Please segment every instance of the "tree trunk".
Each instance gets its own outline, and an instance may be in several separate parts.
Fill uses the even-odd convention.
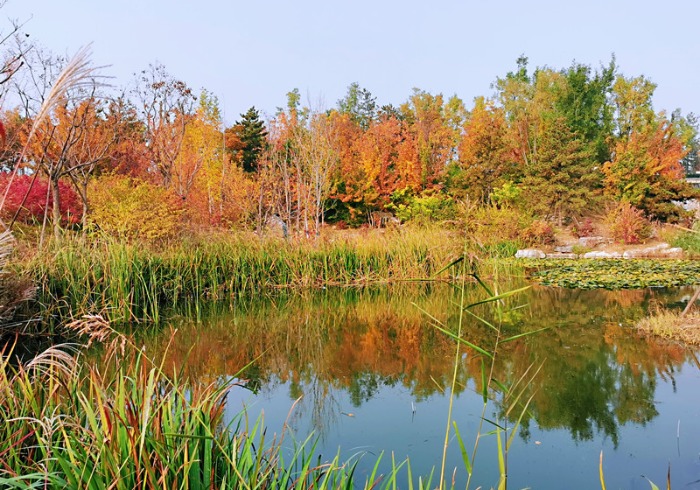
[[[52,212],[54,236],[56,242],[59,242],[61,237],[61,202],[59,184],[59,179],[52,176],[50,179],[50,183],[52,196]]]
[[[88,185],[86,181],[81,184],[81,191],[80,195],[82,202],[82,218],[81,218],[83,233],[86,233],[88,228],[88,222],[89,208],[87,196],[88,191],[87,189]]]

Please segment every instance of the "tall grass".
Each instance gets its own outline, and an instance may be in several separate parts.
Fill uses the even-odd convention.
[[[293,243],[275,240],[262,240],[244,234],[195,242],[182,243],[160,250],[103,239],[95,240],[79,237],[64,239],[59,249],[35,256],[26,266],[31,276],[35,278],[43,303],[63,307],[63,312],[78,315],[89,312],[102,312],[113,321],[161,321],[163,307],[184,300],[221,299],[279,288],[317,287],[331,285],[362,285],[371,283],[410,280],[428,277],[435,271],[435,264],[445,263],[454,253],[455,243],[444,234],[398,232],[389,234],[348,239]]]
[[[225,381],[208,384],[193,384],[174,373],[168,374],[124,337],[111,344],[102,369],[79,361],[79,354],[69,346],[51,348],[27,364],[11,367],[7,349],[0,356],[0,485],[4,488],[61,488],[90,489],[178,488],[199,489],[222,488],[350,488],[356,461],[340,461],[338,456],[325,460],[315,457],[315,441],[313,436],[297,442],[290,433],[269,436],[262,418],[250,423],[243,413],[228,424],[223,420],[227,391],[238,388],[235,383]],[[382,477],[374,472],[368,485],[377,486]]]
[[[356,475],[358,456],[341,462],[338,454],[324,461],[318,457],[313,435],[299,441],[286,429],[278,436],[269,435],[262,419],[250,422],[244,412],[230,422],[225,421],[225,400],[230,389],[244,389],[231,380],[215,380],[207,384],[193,382],[178,373],[164,370],[167,349],[158,363],[146,355],[145,351],[134,346],[130,338],[113,332],[105,320],[93,315],[70,327],[98,341],[113,336],[99,365],[83,361],[75,347],[52,348],[29,363],[11,367],[8,347],[0,358],[0,485],[13,488],[49,487],[54,488],[336,488],[396,488],[400,476],[413,488],[450,487],[445,472],[445,455],[439,475],[414,478],[409,461],[395,460],[392,454],[388,474],[379,474],[381,455],[367,476]],[[439,330],[457,341],[454,364],[457,371],[464,345],[483,358],[483,382],[484,410],[480,424],[493,424],[493,431],[483,432],[480,425],[472,451],[467,451],[461,435],[448,414],[444,449],[455,433],[470,480],[480,438],[491,433],[499,439],[500,488],[506,488],[507,456],[515,431],[501,422],[488,420],[485,415],[487,402],[496,392],[504,395],[501,405],[508,408],[503,420],[512,420],[511,408],[526,407],[522,378],[509,386],[493,377],[493,364],[499,344],[521,337],[502,338],[499,326],[485,319],[481,321],[494,329],[495,345],[485,348],[472,344],[462,336],[462,320],[476,305],[496,304],[496,318],[501,319],[505,300],[515,294],[492,292],[482,283],[487,299],[466,304],[465,285],[469,270],[464,268],[456,274],[461,278],[460,322],[456,332],[436,321]],[[466,263],[461,258],[452,264]]]
[[[429,315],[435,328],[456,341],[447,417],[439,478],[439,490],[448,487],[445,476],[448,446],[453,434],[459,445],[464,466],[467,472],[466,489],[470,487],[481,438],[489,434],[497,438],[497,454],[499,471],[498,490],[507,490],[508,458],[511,446],[521,421],[527,410],[534,395],[526,396],[528,385],[540,370],[530,365],[520,377],[510,383],[503,379],[497,379],[495,375],[496,358],[503,344],[537,333],[542,330],[522,333],[506,337],[503,331],[503,318],[508,309],[506,300],[529,288],[529,286],[500,293],[497,288],[490,288],[480,277],[476,271],[475,265],[466,260],[466,250],[464,255],[436,273],[455,268],[458,269],[461,278],[458,321],[456,328],[451,328],[434,317]],[[481,386],[480,392],[483,402],[476,435],[470,453],[456,423],[452,419],[460,362],[465,347],[470,350],[470,354],[478,357],[481,364]],[[490,345],[477,345],[466,337],[463,327],[465,316],[470,316],[491,330],[493,341]],[[466,288],[466,279],[470,275],[479,285],[485,294],[485,299],[469,303],[465,294]],[[503,411],[501,419],[486,416],[491,397],[498,397]],[[494,312],[494,319],[489,319],[476,313],[475,308],[481,305],[492,305]],[[508,420],[516,420],[512,427],[508,426]],[[489,431],[483,432],[485,426],[492,427]]]

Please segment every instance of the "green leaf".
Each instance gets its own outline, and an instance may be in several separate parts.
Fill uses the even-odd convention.
[[[481,354],[491,359],[493,358],[493,354],[492,354],[472,343],[466,340],[459,337],[455,334],[445,329],[438,325],[433,325],[433,327],[442,332],[461,343],[475,350]]]
[[[455,432],[456,437],[459,445],[462,458],[464,464],[468,474],[471,475],[472,473],[472,468],[468,453],[465,447],[463,439],[458,429],[457,423],[453,420],[453,425]]]
[[[432,275],[432,278],[434,278],[441,274],[443,272],[447,270],[464,261],[464,256],[460,256],[439,270]]]

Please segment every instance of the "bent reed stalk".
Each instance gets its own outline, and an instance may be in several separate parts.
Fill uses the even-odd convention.
[[[209,240],[180,244],[158,251],[141,246],[116,242],[108,239],[92,240],[83,237],[65,238],[57,250],[36,256],[25,265],[39,287],[39,296],[44,304],[57,305],[59,318],[69,311],[74,315],[99,312],[116,322],[160,322],[163,308],[185,300],[218,300],[280,288],[306,288],[337,285],[348,286],[366,285],[371,283],[414,280],[429,277],[433,272],[435,264],[445,263],[454,249],[453,243],[446,234],[396,233],[363,239],[292,243],[279,240],[253,238],[243,234]]]

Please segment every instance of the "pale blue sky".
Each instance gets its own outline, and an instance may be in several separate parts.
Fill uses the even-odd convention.
[[[529,57],[531,67],[546,65],[557,69],[569,66],[573,60],[597,67],[615,53],[621,72],[628,76],[645,75],[657,84],[655,108],[700,113],[700,38],[698,34],[700,3],[696,0],[595,0],[575,2],[542,0],[490,2],[433,0],[429,2],[366,0],[342,1],[324,0],[267,1],[207,0],[9,0],[0,12],[6,32],[9,18],[27,21],[23,29],[36,41],[58,54],[72,54],[81,46],[92,42],[94,64],[111,65],[103,73],[116,77],[112,83],[121,87],[131,82],[133,73],[158,60],[171,74],[198,90],[205,87],[219,97],[229,124],[253,104],[269,116],[286,101],[285,93],[298,86],[305,104],[331,106],[344,95],[349,84],[356,81],[375,95],[381,104],[405,102],[414,87],[448,96],[456,93],[470,108],[473,97],[492,94],[491,83],[515,67],[515,60],[521,53]]]

